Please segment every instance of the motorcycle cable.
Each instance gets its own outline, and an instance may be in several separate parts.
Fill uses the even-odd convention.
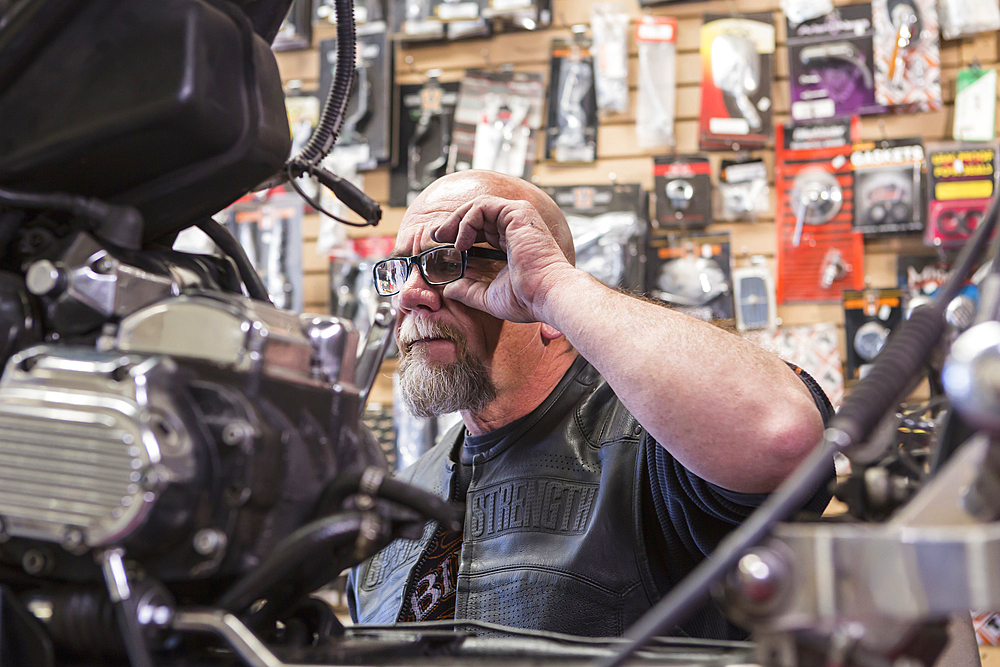
[[[260,276],[253,266],[243,247],[239,242],[225,226],[210,218],[205,218],[195,225],[208,236],[225,255],[234,261],[240,276],[249,296],[253,299],[267,303],[272,303],[268,292]]]
[[[899,402],[912,377],[922,369],[923,360],[938,343],[945,328],[944,314],[948,305],[961,289],[989,242],[1000,212],[1000,197],[996,197],[973,237],[963,247],[954,264],[956,268],[948,283],[939,290],[931,303],[917,308],[886,345],[874,362],[870,371],[845,400],[840,410],[831,420],[816,448],[747,520],[722,540],[715,550],[624,634],[630,643],[611,657],[595,662],[595,667],[618,667],[639,650],[684,621],[709,599],[712,587],[733,568],[747,550],[761,541],[775,524],[797,511],[827,477],[834,453],[849,450],[853,445],[862,443],[878,424],[884,413]]]

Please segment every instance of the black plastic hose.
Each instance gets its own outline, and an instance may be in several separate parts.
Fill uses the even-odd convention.
[[[244,249],[227,228],[211,218],[206,218],[195,225],[200,229],[229,257],[236,263],[237,269],[250,297],[268,303],[272,302],[262,280],[250,261]]]

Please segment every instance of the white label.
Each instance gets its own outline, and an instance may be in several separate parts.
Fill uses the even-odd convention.
[[[989,70],[972,83],[958,92],[956,96],[953,135],[956,140],[975,141],[985,141],[992,140],[994,136],[994,124],[996,112],[997,74],[995,70]]]
[[[508,11],[518,9],[530,8],[532,5],[532,0],[494,0],[491,4],[493,9],[499,11]]]
[[[427,19],[425,20],[412,20],[404,22],[403,32],[408,35],[418,35],[439,34],[443,34],[443,26],[440,21],[433,19]]]
[[[829,99],[822,99],[813,101],[802,101],[794,102],[791,106],[791,115],[794,120],[800,120],[826,118],[832,117],[835,113],[835,104],[833,100]]]
[[[674,42],[676,37],[676,26],[674,22],[655,22],[643,20],[637,24],[636,33],[636,39],[640,41],[669,42]]]
[[[725,181],[731,183],[746,182],[758,179],[767,179],[767,173],[765,164],[761,162],[752,162],[750,163],[732,165],[725,167]]]
[[[440,4],[435,7],[436,13],[439,19],[444,21],[467,20],[472,20],[478,18],[479,14],[479,6],[477,2],[460,2],[458,3],[448,3]]]
[[[709,121],[709,129],[711,133],[718,135],[746,135],[750,134],[750,128],[749,121],[743,118],[711,118]]]

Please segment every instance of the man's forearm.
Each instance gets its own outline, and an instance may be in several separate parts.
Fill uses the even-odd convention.
[[[735,335],[655,303],[612,290],[580,270],[565,271],[544,295],[544,320],[561,331],[577,350],[601,372],[622,401],[652,436],[693,472],[716,484],[739,492],[769,492],[791,471],[819,439],[823,428],[821,416],[807,388],[785,363],[767,351]]]

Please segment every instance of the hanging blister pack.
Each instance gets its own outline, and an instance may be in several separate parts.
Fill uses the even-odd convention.
[[[967,241],[984,217],[996,190],[998,182],[998,146],[995,142],[983,143],[959,142],[937,142],[926,145],[928,180],[927,221],[924,240],[927,245],[945,248],[961,246]]]
[[[883,113],[888,109],[875,101],[872,11],[870,3],[840,7],[826,16],[796,24],[788,21],[787,51],[789,63],[789,81],[791,97],[790,112],[793,121]]]
[[[868,235],[897,234],[923,230],[921,190],[921,175],[924,159],[924,152],[921,139],[917,138],[859,142],[854,144],[850,162],[854,169],[854,230]]]
[[[939,0],[941,34],[944,39],[954,39],[984,32],[1000,30],[1000,2],[996,0]]]
[[[583,36],[581,26],[574,26],[575,37],[571,40],[553,39],[550,69],[549,109],[546,136],[546,158],[558,162],[593,162],[596,158],[597,110],[594,80],[593,58],[590,51],[591,42]]]
[[[768,143],[772,132],[771,122],[772,112],[771,87],[775,46],[775,30],[772,14],[760,13],[735,17],[706,14],[701,32],[702,81],[701,85],[700,148],[704,150],[764,148]]]
[[[648,194],[637,184],[606,184],[590,186],[552,186],[543,188],[565,214],[572,234],[576,251],[576,266],[609,286],[638,291],[642,290],[642,273],[641,248],[645,235],[648,212]]]
[[[674,132],[676,85],[676,41],[677,21],[671,17],[644,15],[637,22],[635,36],[638,52],[638,85],[636,119],[637,144],[641,149],[675,145]]]
[[[935,0],[873,0],[872,7],[874,27],[875,93],[877,102],[889,106],[900,107],[899,112],[922,112],[940,109],[942,105],[941,72],[938,18]]]
[[[756,255],[750,258],[751,266],[733,268],[732,275],[737,329],[742,332],[770,328],[776,326],[776,299],[774,281],[764,256]]]
[[[844,291],[843,297],[845,332],[847,343],[846,377],[849,381],[864,378],[871,364],[884,347],[892,330],[902,322],[902,289],[866,289],[858,291]]]
[[[995,137],[995,123],[997,99],[997,70],[975,66],[959,71],[957,76],[954,112],[953,139],[961,141],[989,141]]]
[[[646,291],[649,296],[665,302],[680,311],[702,320],[732,320],[734,316],[731,282],[730,241],[729,233],[709,234],[703,232],[677,233],[651,229],[647,240],[646,261]]]
[[[435,40],[443,39],[446,33],[445,23],[438,19],[434,12],[434,3],[430,0],[400,0],[389,3],[391,26],[393,39],[401,42]]]
[[[792,26],[827,15],[834,11],[832,0],[780,0],[779,4],[788,21]]]
[[[720,168],[717,189],[719,200],[720,217],[725,220],[755,220],[770,211],[770,191],[766,165],[762,159],[751,159],[747,160],[723,160]]]
[[[596,96],[598,110],[605,113],[621,113],[628,110],[629,100],[628,69],[628,34],[629,16],[618,3],[597,2],[591,6],[591,30],[592,34]]]
[[[459,82],[441,82],[437,79],[441,71],[430,71],[426,84],[407,84],[399,87],[400,105],[398,131],[399,160],[390,173],[389,206],[408,206],[414,197],[437,178],[445,174],[451,149],[455,107],[458,99]]]
[[[543,74],[510,71],[468,70],[461,81],[452,137],[453,147],[449,155],[448,173],[473,168],[497,171],[522,178],[528,178],[535,160],[538,131],[541,127],[545,93]]]
[[[655,225],[662,229],[684,230],[704,228],[713,222],[711,170],[710,163],[706,157],[689,155],[654,156],[654,181]]]

